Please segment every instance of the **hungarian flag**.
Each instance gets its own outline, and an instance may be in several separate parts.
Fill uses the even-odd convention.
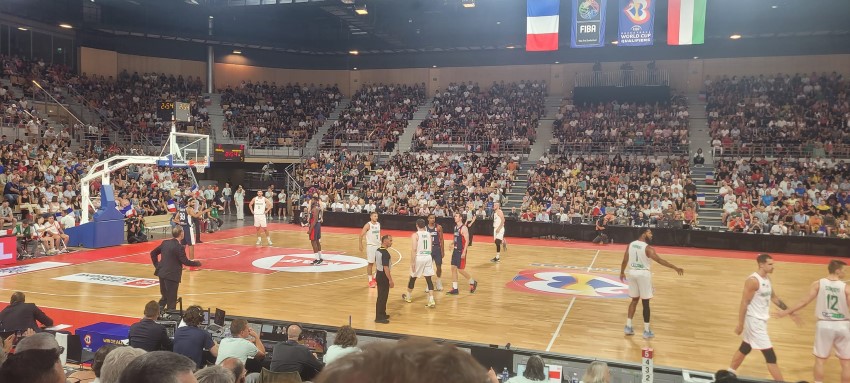
[[[526,51],[554,51],[558,50],[559,10],[560,0],[527,0],[527,28]]]
[[[685,45],[704,44],[706,8],[707,0],[669,0],[668,11],[668,45]]]

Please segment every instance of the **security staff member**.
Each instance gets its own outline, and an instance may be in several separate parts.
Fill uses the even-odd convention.
[[[128,334],[129,344],[132,347],[139,348],[149,352],[162,350],[169,351],[172,349],[172,342],[168,335],[165,327],[155,322],[161,312],[157,301],[150,300],[146,305],[144,311],[144,318],[131,326]]]
[[[194,267],[200,267],[202,262],[198,261],[189,260],[186,255],[184,247],[181,243],[184,235],[184,229],[178,225],[172,229],[172,239],[165,240],[150,253],[152,262],[155,267],[155,275],[159,277],[161,296],[159,303],[160,306],[166,305],[167,309],[171,310],[175,309],[178,293],[179,284],[182,278],[183,265]]]
[[[390,272],[391,266],[391,256],[387,249],[393,244],[393,238],[389,235],[384,235],[381,239],[381,247],[377,250],[376,265],[377,272],[375,279],[377,283],[378,297],[376,305],[376,316],[375,323],[389,324],[389,316],[386,312],[386,305],[390,288],[394,287],[394,283]]]

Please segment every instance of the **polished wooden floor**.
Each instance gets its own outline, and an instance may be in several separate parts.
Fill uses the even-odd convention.
[[[252,267],[251,260],[286,252],[309,253],[309,243],[303,229],[294,225],[272,224],[273,247],[254,245],[253,227],[234,228],[204,238],[205,243],[197,246],[197,258],[208,262],[204,270],[185,273],[180,292],[186,303],[224,309],[230,314],[340,326],[351,319],[355,328],[359,328],[502,345],[617,360],[639,361],[641,347],[655,348],[657,365],[707,371],[725,368],[741,340],[733,333],[744,279],[756,269],[755,254],[676,248],[659,248],[660,255],[686,270],[683,278],[661,266],[653,265],[656,295],[652,302],[652,325],[657,338],[647,342],[640,337],[641,311],[634,317],[637,336],[627,337],[622,334],[628,300],[621,298],[595,298],[562,294],[540,294],[508,287],[520,271],[545,269],[617,277],[624,247],[619,245],[597,247],[592,244],[509,238],[510,247],[499,264],[489,263],[495,250],[490,238],[478,235],[469,253],[468,269],[479,282],[478,292],[470,295],[463,279],[460,296],[445,295],[450,283],[448,270],[444,275],[446,290],[437,294],[437,308],[425,308],[424,279],[417,282],[412,305],[399,298],[406,286],[411,233],[394,232],[395,288],[391,291],[389,305],[392,324],[380,325],[373,323],[376,290],[367,287],[364,269],[318,273],[273,272]],[[2,296],[16,290],[27,291],[29,301],[45,306],[140,317],[145,302],[159,296],[157,287],[142,289],[52,280],[69,274],[90,273],[153,278],[147,253],[152,243],[111,249],[88,255],[84,252],[51,259],[73,263],[66,266],[0,278]],[[805,323],[799,328],[789,319],[771,319],[769,329],[786,381],[811,380],[814,307],[805,309]],[[810,282],[826,274],[825,258],[778,255],[773,288],[788,303],[801,299]],[[360,257],[355,230],[324,228],[322,244],[326,253],[337,252]],[[743,376],[768,377],[761,354],[754,351],[739,370]],[[827,381],[838,381],[838,362],[831,359],[827,365]],[[570,289],[570,283],[562,283],[558,289]]]

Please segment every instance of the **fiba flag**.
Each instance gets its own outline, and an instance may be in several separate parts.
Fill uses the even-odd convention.
[[[655,5],[656,0],[620,0],[619,35],[619,46],[644,46],[653,44]]]
[[[527,0],[527,28],[526,51],[554,51],[558,49],[559,11],[560,0]]]
[[[707,0],[669,0],[668,11],[668,45],[685,45],[704,44],[704,40],[706,9]]]

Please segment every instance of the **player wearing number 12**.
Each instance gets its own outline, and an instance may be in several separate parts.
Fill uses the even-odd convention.
[[[816,299],[815,315],[818,319],[813,353],[816,359],[813,373],[815,383],[820,383],[824,381],[824,363],[829,357],[833,349],[841,364],[841,383],[850,383],[850,309],[850,293],[845,282],[841,281],[845,278],[845,262],[833,259],[828,266],[829,275],[812,283],[808,295],[797,304],[777,314],[779,318],[792,314],[808,305],[811,301]]]
[[[368,264],[367,267],[367,280],[369,288],[375,288],[377,285],[373,275],[373,270],[376,260],[376,254],[378,249],[381,245],[381,229],[377,212],[372,212],[370,215],[370,221],[365,224],[359,238],[359,248],[362,253],[364,249],[363,242],[363,238],[366,237],[366,256]]]
[[[675,270],[679,276],[683,275],[684,270],[659,257],[655,251],[648,243],[652,240],[653,232],[647,227],[637,240],[630,243],[625,252],[621,266],[620,279],[625,282],[626,278],[626,270],[628,266],[628,281],[629,295],[632,299],[628,309],[627,323],[624,329],[625,335],[634,335],[632,320],[636,310],[638,300],[642,301],[644,325],[643,337],[647,339],[655,337],[650,328],[650,300],[653,296],[653,291],[650,268],[650,260],[654,260],[662,265]]]
[[[411,260],[411,270],[407,293],[402,295],[405,302],[412,303],[412,294],[416,279],[424,276],[427,284],[427,292],[429,299],[426,306],[431,308],[435,307],[435,302],[433,294],[434,286],[431,277],[435,275],[433,267],[433,262],[431,254],[433,245],[431,235],[426,229],[426,221],[419,218],[416,222],[417,232],[411,236],[412,243]]]

